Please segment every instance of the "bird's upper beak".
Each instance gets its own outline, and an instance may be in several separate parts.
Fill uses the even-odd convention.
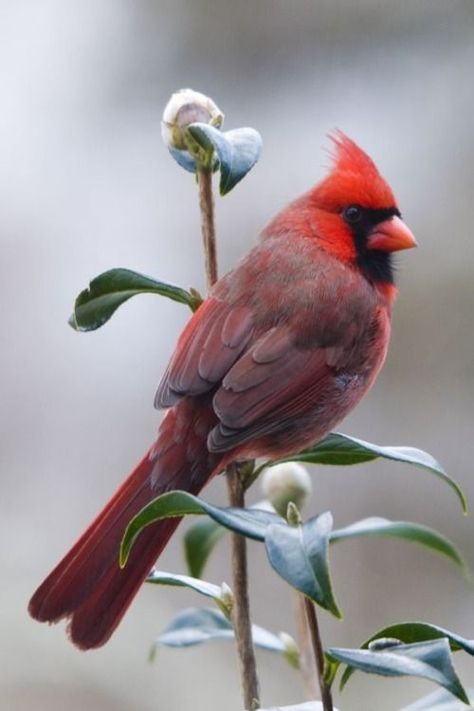
[[[417,247],[417,242],[412,232],[398,216],[393,217],[380,223],[374,227],[368,235],[367,240],[367,249],[376,250],[390,252]]]

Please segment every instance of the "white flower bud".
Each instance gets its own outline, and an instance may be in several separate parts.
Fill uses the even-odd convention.
[[[231,589],[227,583],[223,582],[221,586],[220,600],[223,606],[227,612],[230,617],[232,611],[234,603],[234,597],[233,593]]]
[[[285,462],[265,469],[261,478],[261,485],[264,495],[268,499],[275,509],[282,517],[286,518],[289,503],[292,502],[300,511],[312,491],[311,479],[305,467],[296,462]]]
[[[295,668],[298,669],[300,668],[300,653],[297,645],[295,641],[289,634],[284,632],[279,632],[278,636],[284,647],[285,648],[283,653],[288,662]]]
[[[221,127],[225,116],[212,99],[199,92],[189,89],[182,89],[172,95],[164,110],[162,120],[162,137],[165,144],[169,149],[186,150],[187,146],[184,129],[190,124],[197,122],[209,124],[217,128]]]

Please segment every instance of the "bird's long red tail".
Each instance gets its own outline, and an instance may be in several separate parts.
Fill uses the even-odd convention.
[[[191,400],[184,399],[168,412],[160,428],[156,442],[86,531],[35,592],[29,604],[29,613],[39,621],[56,622],[63,618],[69,618],[69,634],[73,643],[83,649],[99,647],[109,639],[179,522],[176,518],[160,521],[146,528],[139,536],[125,568],[121,570],[118,565],[119,546],[126,527],[131,518],[152,499],[168,490],[181,488],[197,494],[218,468],[220,458],[209,453],[206,444],[207,436],[216,419],[208,396]]]

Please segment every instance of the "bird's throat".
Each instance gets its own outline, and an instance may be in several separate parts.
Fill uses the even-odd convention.
[[[372,283],[376,284],[380,283],[383,284],[394,285],[394,276],[393,259],[391,253],[375,250],[362,250],[358,250],[357,265],[367,279]]]

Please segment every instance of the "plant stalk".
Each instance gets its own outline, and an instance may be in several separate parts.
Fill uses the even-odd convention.
[[[313,602],[305,596],[304,601],[306,616],[316,663],[316,668],[322,703],[324,711],[333,711],[333,703],[330,689],[325,682],[324,671],[325,660],[323,647],[320,635],[319,626],[315,607]]]
[[[199,191],[199,201],[202,225],[201,226],[205,259],[205,269],[208,289],[209,291],[217,280],[218,276],[214,212],[214,204],[212,192],[212,172],[205,169],[197,171]]]
[[[232,613],[232,618],[240,664],[241,682],[245,709],[254,710],[260,707],[258,681],[255,654],[253,645],[251,625],[248,588],[247,547],[245,538],[238,534],[232,533],[231,538],[232,562],[232,587],[234,595],[234,607]],[[245,504],[245,491],[238,463],[234,463],[227,466],[226,474],[229,502],[230,506],[244,508]]]
[[[248,589],[247,548],[245,537],[233,533],[231,538],[232,556],[232,585],[234,600],[232,619],[239,661],[242,693],[245,709],[252,711],[260,707],[255,655],[252,637]],[[214,213],[214,204],[212,190],[212,171],[204,168],[197,172],[202,229],[207,284],[209,291],[217,280],[218,275]],[[229,505],[237,507],[245,507],[245,488],[238,463],[228,465],[226,469],[228,487]]]
[[[310,701],[317,698],[319,685],[314,671],[316,662],[314,656],[312,640],[307,618],[305,601],[307,598],[300,592],[294,590],[293,595],[296,629],[296,638],[300,654],[300,669],[302,677],[306,700]]]

